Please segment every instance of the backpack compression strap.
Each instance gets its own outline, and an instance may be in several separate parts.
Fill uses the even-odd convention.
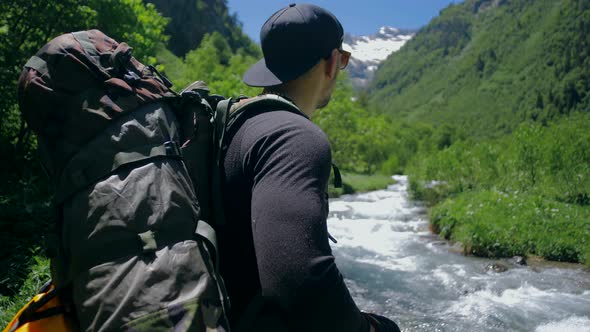
[[[151,159],[159,157],[177,158],[181,159],[181,153],[177,141],[168,141],[163,143],[155,145],[148,145],[135,148],[135,151],[125,152],[118,152],[113,154],[108,151],[95,150],[89,151],[83,151],[75,155],[65,168],[59,181],[54,200],[56,206],[65,201],[68,197],[93,183],[110,174],[120,167],[128,164],[142,161],[147,162]]]

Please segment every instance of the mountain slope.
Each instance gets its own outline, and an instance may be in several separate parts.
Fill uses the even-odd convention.
[[[544,123],[574,111],[588,111],[590,106],[590,41],[588,35],[590,28],[590,2],[586,0],[513,0],[468,0],[464,3],[449,6],[400,50],[381,65],[370,87],[370,105],[372,109],[391,114],[398,118],[435,124],[449,124],[465,127],[468,132],[476,136],[497,136],[510,131],[520,122],[530,119]]]

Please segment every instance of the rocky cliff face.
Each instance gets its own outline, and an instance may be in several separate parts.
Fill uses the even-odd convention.
[[[405,30],[389,27],[382,27],[376,34],[365,36],[345,36],[344,44],[344,48],[352,52],[352,57],[348,69],[351,80],[353,84],[356,88],[365,88],[372,78],[380,63],[392,54],[397,51],[409,40],[414,36],[415,32],[410,30]]]

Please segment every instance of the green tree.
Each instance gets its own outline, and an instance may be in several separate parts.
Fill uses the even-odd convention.
[[[54,212],[50,207],[51,192],[48,181],[39,165],[35,151],[36,141],[21,118],[17,104],[16,83],[23,66],[29,58],[51,39],[63,33],[100,27],[102,31],[120,41],[128,41],[141,61],[151,63],[156,44],[167,41],[162,32],[167,21],[158,14],[153,6],[147,6],[140,0],[103,1],[97,0],[6,0],[0,3],[0,120],[0,152],[2,159],[0,166],[0,241],[3,245],[0,254],[0,261],[6,268],[0,271],[0,293],[9,294],[17,290],[27,268],[33,249],[44,247],[44,237],[55,223]]]
[[[382,164],[391,156],[395,138],[392,122],[389,117],[377,114],[371,114],[364,106],[362,100],[358,100],[355,96],[347,74],[343,72],[340,76],[330,102],[328,106],[314,114],[314,120],[326,133],[331,143],[334,161],[344,170],[361,173],[371,174],[380,169]]]
[[[205,81],[208,85],[212,93],[229,97],[242,95],[253,96],[260,93],[260,89],[248,87],[242,83],[242,76],[248,68],[259,59],[250,55],[250,51],[242,49],[238,49],[235,53],[231,48],[226,38],[218,32],[213,33],[205,35],[199,47],[187,53],[184,59],[182,60],[170,54],[166,54],[166,71],[174,83],[174,87],[178,90],[197,80]]]
[[[165,43],[170,38],[163,32],[169,21],[170,20],[160,15],[153,4],[149,3],[145,3],[141,0],[90,0],[89,5],[96,14],[96,20],[92,26],[104,32],[111,37],[119,41],[124,41],[134,48],[134,56],[144,63],[155,65],[156,61],[155,53],[158,43]]]

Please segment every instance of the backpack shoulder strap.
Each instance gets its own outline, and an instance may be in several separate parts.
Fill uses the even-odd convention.
[[[231,128],[233,124],[245,114],[247,114],[255,110],[262,112],[282,110],[292,112],[303,116],[307,118],[307,115],[302,111],[292,102],[281,96],[274,94],[264,94],[253,98],[238,100],[237,103],[230,104],[231,108],[229,110],[227,126],[226,130]]]
[[[217,112],[222,120],[223,126],[216,131],[222,135],[216,143],[218,147],[219,151],[223,149],[225,132],[229,131],[245,116],[252,115],[252,112],[264,112],[282,110],[289,111],[303,116],[309,118],[294,103],[281,96],[274,94],[265,94],[250,99],[240,98],[235,100],[231,99],[224,100],[218,103]],[[332,162],[332,167],[334,174],[334,186],[337,188],[342,188],[342,177],[338,167]],[[219,158],[218,163],[219,166]]]
[[[217,165],[219,166],[221,161],[221,152],[224,148],[226,137],[226,133],[232,130],[237,123],[246,116],[254,114],[253,112],[265,112],[282,110],[292,112],[308,118],[295,104],[285,98],[275,94],[265,94],[256,97],[250,98],[243,96],[222,100],[217,103],[214,119],[215,125],[215,141],[217,153],[216,158]]]
[[[225,224],[225,217],[223,211],[221,193],[221,165],[227,138],[227,134],[245,115],[252,114],[253,111],[264,111],[285,110],[305,116],[305,115],[296,105],[284,98],[273,94],[266,94],[252,98],[248,98],[244,96],[220,100],[218,99],[211,103],[215,110],[211,120],[214,128],[213,141],[214,146],[213,151],[214,165],[211,179],[212,197],[215,225],[217,226]]]

